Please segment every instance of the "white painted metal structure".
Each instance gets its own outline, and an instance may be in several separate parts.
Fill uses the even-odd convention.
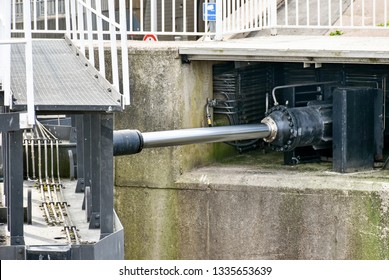
[[[120,91],[123,95],[123,105],[130,105],[130,94],[128,61],[126,1],[104,0],[100,1],[92,0],[25,0],[32,5],[23,5],[23,2],[18,0],[9,0],[9,9],[2,9],[2,11],[10,11],[6,15],[10,24],[7,24],[9,37],[18,37],[22,34],[27,34],[24,39],[29,39],[31,33],[38,37],[49,37],[53,36],[57,38],[65,35],[72,40],[74,44],[78,47],[83,56],[87,57],[91,65],[99,70],[100,74],[111,82],[115,90]],[[106,78],[105,54],[110,53],[112,63],[111,78]],[[10,59],[10,47],[4,47],[7,48],[3,55]],[[22,42],[28,41],[26,51],[31,47],[31,40],[27,40]],[[118,56],[119,52],[121,55],[121,67],[119,67]],[[5,86],[10,86],[9,78],[5,80]],[[119,78],[122,82],[122,87],[119,86]],[[95,58],[95,49],[99,51]],[[32,55],[26,55],[27,60]],[[34,86],[28,86],[29,90]],[[108,52],[106,42],[109,46]]]
[[[350,29],[389,30],[389,0],[221,0],[101,0],[9,0],[1,2],[1,22],[2,58],[1,73],[3,86],[9,97],[9,85],[10,49],[9,45],[11,37],[25,37],[13,42],[26,43],[26,59],[31,62],[31,32],[35,36],[61,36],[66,35],[78,46],[81,53],[88,58],[91,65],[97,68],[102,76],[106,77],[105,57],[108,47],[112,63],[112,75],[109,79],[115,89],[123,94],[123,105],[130,104],[130,88],[129,83],[127,38],[152,34],[171,40],[177,36],[194,36],[221,40],[227,35],[269,29],[274,36],[279,28]],[[208,9],[203,13],[203,2],[207,8],[209,3],[216,3],[216,21],[204,21],[203,14],[208,17]],[[32,64],[28,61],[26,71],[32,72],[27,76],[30,100],[33,100]],[[32,123],[33,114],[29,105],[29,123]],[[22,5],[27,1],[32,5]]]
[[[283,0],[277,11],[277,16],[275,25],[280,28],[288,28],[292,27],[307,28],[348,29],[368,29],[372,30],[379,29],[389,29],[388,15],[389,11],[388,0]]]
[[[273,29],[273,35],[276,28],[300,28],[323,29],[336,29],[340,30],[351,29],[359,29],[376,30],[389,29],[389,0],[223,0],[223,6],[222,10],[223,16],[223,34],[240,33],[245,32],[256,31],[264,29]]]
[[[389,0],[157,0],[31,0],[32,32],[42,34],[64,34],[70,29],[79,33],[83,30],[85,38],[88,32],[92,32],[96,38],[98,33],[109,34],[114,30],[118,33],[121,25],[129,36],[143,35],[151,33],[160,36],[216,36],[220,40],[224,35],[265,29],[288,28],[341,29],[365,29],[374,30],[389,29]],[[23,30],[23,0],[12,0],[11,16],[13,34]],[[217,3],[217,11],[216,24],[203,20],[203,3],[207,4],[213,2]],[[68,19],[79,15],[81,16],[73,21]],[[103,20],[106,23],[100,26],[99,20]]]
[[[0,83],[2,84],[2,88],[4,92],[4,105],[7,107],[12,107],[12,103],[11,98],[12,98],[10,84],[11,86],[11,44],[25,44],[26,85],[27,107],[27,113],[20,113],[20,128],[28,128],[35,124],[34,92],[33,70],[32,53],[31,17],[30,5],[23,5],[24,24],[22,32],[24,36],[24,39],[15,39],[11,38],[11,0],[5,0],[0,2]],[[24,2],[18,1],[22,3],[28,3],[28,0],[24,0]]]
[[[109,50],[111,55],[112,67],[112,78],[111,82],[116,90],[123,93],[123,105],[130,105],[130,99],[129,73],[128,64],[127,30],[126,17],[126,7],[124,1],[119,1],[119,5],[115,7],[115,0],[108,0],[108,16],[104,15],[102,9],[100,1],[94,1],[94,7],[91,0],[70,0],[65,2],[66,28],[66,35],[79,47],[82,54],[87,57],[92,66],[97,68],[102,76],[106,79],[105,66],[105,50],[104,41],[109,42]],[[119,75],[118,52],[121,51],[121,79],[123,83],[123,87],[120,91],[119,84]],[[97,65],[94,51],[97,46],[98,52],[98,65]],[[118,17],[119,21],[116,20],[116,10],[120,16]],[[103,25],[108,25],[108,30],[103,29]]]

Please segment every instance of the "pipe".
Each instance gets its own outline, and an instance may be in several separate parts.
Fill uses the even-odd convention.
[[[272,94],[274,106],[280,105],[279,104],[276,98],[276,91],[280,89],[284,89],[300,87],[313,86],[326,85],[330,84],[334,84],[339,83],[336,81],[329,81],[327,82],[306,83],[296,84],[277,86],[272,89]]]
[[[113,143],[114,149],[114,156],[127,155],[138,153],[144,148],[152,148],[183,145],[205,143],[222,142],[242,140],[261,138],[267,138],[270,134],[270,127],[266,124],[250,124],[248,125],[220,126],[218,127],[198,128],[153,132],[140,133],[138,130],[124,130],[114,131]]]
[[[268,125],[264,124],[254,124],[252,125],[246,125],[224,126],[205,128],[199,128],[176,130],[156,132],[150,132],[142,134],[144,142],[144,148],[151,148],[182,145],[218,142],[223,142],[249,139],[262,138],[269,136],[270,132]]]

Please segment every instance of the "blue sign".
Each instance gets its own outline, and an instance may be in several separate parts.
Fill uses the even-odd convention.
[[[216,3],[209,3],[207,4],[207,8],[205,8],[206,6],[204,2],[203,5],[203,20],[206,21],[216,21]]]

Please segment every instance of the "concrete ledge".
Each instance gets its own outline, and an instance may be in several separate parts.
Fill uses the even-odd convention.
[[[389,183],[385,182],[388,171],[341,175],[328,171],[312,171],[290,170],[294,167],[277,169],[232,165],[201,168],[185,174],[177,181],[177,187],[183,191],[179,196],[183,198],[191,192],[191,198],[185,200],[185,209],[192,209],[189,213],[180,213],[188,218],[202,216],[196,220],[207,221],[203,224],[193,225],[197,232],[202,225],[206,235],[207,253],[204,257],[212,259],[387,259],[389,255],[389,218],[388,214],[389,200]],[[201,211],[196,211],[200,204]]]
[[[256,152],[246,155],[238,156],[238,162],[214,165],[193,170],[180,176],[172,188],[135,187],[127,188],[117,188],[117,194],[125,204],[118,204],[118,209],[126,208],[126,222],[132,225],[126,233],[127,241],[128,258],[141,259],[385,259],[389,258],[389,185],[386,181],[389,171],[374,171],[355,174],[339,174],[331,172],[330,164],[315,164],[295,166],[294,167],[278,165],[277,156],[270,156],[274,163],[267,165],[262,163],[269,161],[269,156]],[[250,161],[250,157],[256,158],[254,163]]]
[[[281,36],[268,36],[231,40],[220,42],[205,42],[183,46],[179,46],[179,54],[187,56],[191,60],[262,61],[289,62],[334,63],[354,63],[377,64],[389,64],[389,53],[388,49],[389,41],[388,37],[359,37],[337,36]]]

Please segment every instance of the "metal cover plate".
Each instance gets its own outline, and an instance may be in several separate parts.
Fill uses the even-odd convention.
[[[96,74],[97,70],[92,66],[83,61],[81,55],[76,54],[64,39],[57,40],[34,40],[32,44],[33,50],[34,91],[36,110],[45,111],[121,111],[121,95],[113,89],[107,81],[102,81],[102,77]],[[25,50],[25,46],[20,44],[12,45],[11,68],[11,89],[16,99],[15,106],[23,106],[27,104],[26,97]]]

